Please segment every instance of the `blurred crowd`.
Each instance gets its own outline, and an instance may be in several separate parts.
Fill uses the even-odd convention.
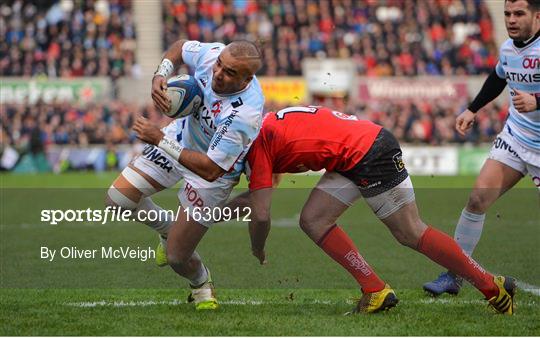
[[[222,41],[226,43],[236,39],[251,39],[259,42],[265,59],[260,75],[301,75],[301,59],[308,57],[350,58],[354,60],[359,74],[371,76],[440,74],[444,75],[481,74],[490,70],[496,63],[497,48],[494,43],[493,26],[485,1],[471,0],[363,0],[267,0],[259,1],[237,0],[162,0],[164,49],[180,38],[204,41]],[[39,1],[11,0],[0,4],[0,74],[6,76],[76,77],[81,76],[137,76],[141,71],[135,61],[136,35],[133,14],[133,2],[129,0],[43,0]]]
[[[143,115],[162,127],[171,120],[158,112],[151,103],[143,106],[117,101],[104,103],[90,104],[84,106],[72,105],[64,103],[48,104],[41,102],[35,105],[19,105],[7,104],[2,106],[1,119],[3,143],[8,144],[21,151],[39,145],[43,147],[54,144],[86,146],[94,144],[127,144],[136,142],[136,138],[131,128],[136,116]],[[494,103],[488,105],[478,113],[474,130],[464,139],[454,131],[455,115],[465,109],[467,102],[447,100],[417,101],[405,101],[374,101],[366,105],[352,103],[339,109],[350,114],[354,114],[363,119],[368,119],[382,125],[393,132],[403,142],[440,145],[455,142],[490,142],[501,129],[506,118],[506,106],[501,107]],[[282,109],[270,102],[266,110]]]
[[[139,71],[135,62],[136,36],[130,0],[70,0],[56,1],[48,0],[32,1],[14,0],[0,3],[0,76],[70,77],[93,76],[109,76],[114,79],[121,76],[132,76]]]
[[[358,74],[372,76],[401,75],[447,75],[480,74],[488,72],[497,64],[497,47],[494,42],[493,24],[485,1],[469,0],[363,0],[274,0],[256,1],[234,0],[225,1],[213,0],[192,1],[174,0],[164,0],[164,49],[180,38],[204,41],[222,41],[226,43],[236,39],[248,39],[259,41],[265,59],[264,66],[259,75],[301,75],[301,59],[310,57],[352,58],[357,66]]]
[[[65,103],[59,103],[47,104],[39,101],[36,105],[13,104],[2,104],[1,117],[3,143],[8,144],[20,151],[24,151],[55,144],[60,145],[71,145],[86,146],[96,144],[126,144],[133,143],[136,139],[131,127],[137,115],[142,115],[159,125],[166,125],[170,119],[157,112],[152,104],[144,105],[138,105],[116,101],[102,103],[92,103],[84,106]]]
[[[456,75],[475,75],[490,72],[497,62],[492,23],[485,1],[472,0],[232,0],[162,0],[164,49],[179,39],[196,39],[204,42],[249,39],[259,43],[264,59],[264,67],[258,74],[267,76],[302,75],[301,60],[306,57],[325,58],[346,58],[354,60],[358,75],[377,76]],[[0,76],[30,76],[48,78],[62,77],[107,76],[114,80],[122,76],[138,77],[141,71],[134,58],[137,45],[132,0],[8,0],[0,3]],[[83,147],[94,144],[105,144],[109,147],[137,142],[131,127],[137,115],[143,115],[163,126],[170,120],[157,112],[151,103],[142,105],[114,100],[84,104],[55,103],[19,104],[2,104],[0,111],[0,144],[10,146],[18,152],[41,152],[50,145],[71,145]],[[332,102],[326,104],[385,126],[404,142],[436,145],[457,142],[490,142],[504,123],[507,107],[490,104],[479,112],[473,131],[465,139],[454,131],[455,115],[465,109],[470,98],[458,100],[409,100],[375,101],[342,105]],[[266,111],[284,108],[268,101]]]

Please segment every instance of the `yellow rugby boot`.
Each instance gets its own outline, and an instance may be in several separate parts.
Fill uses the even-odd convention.
[[[511,277],[507,276],[495,276],[494,281],[497,286],[499,290],[498,296],[493,297],[488,300],[489,306],[497,312],[503,314],[512,315],[515,310],[514,296],[517,288],[515,279]]]
[[[387,310],[397,305],[399,301],[393,289],[386,283],[385,288],[380,291],[371,293],[364,293],[354,309],[345,315],[360,313],[374,313],[382,311]]]

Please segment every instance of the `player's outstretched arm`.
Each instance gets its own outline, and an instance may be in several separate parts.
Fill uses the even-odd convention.
[[[249,196],[249,190],[240,194],[227,202],[223,209],[235,210],[235,214],[238,213],[238,217],[242,217],[246,216],[250,213],[251,207]],[[225,214],[221,213],[219,218],[214,220],[215,223],[219,223],[223,221],[227,218]]]
[[[156,71],[152,80],[152,85],[151,94],[154,104],[159,111],[163,113],[170,109],[170,100],[166,93],[167,86],[166,84],[167,78],[171,76],[179,66],[183,63],[182,56],[182,47],[186,40],[178,40],[166,51],[162,60]]]
[[[227,202],[223,209],[227,208],[231,210],[238,210],[239,217],[243,217],[249,214],[251,209],[252,209],[250,199],[250,193],[251,192],[247,191],[240,194]],[[282,178],[283,174],[272,174],[272,187],[275,188],[278,186]],[[215,220],[215,223],[221,223],[225,217],[223,213],[221,218]]]
[[[170,155],[185,167],[207,181],[211,182],[222,176],[226,171],[213,162],[206,154],[183,148],[176,140],[166,137],[158,127],[140,115],[136,121],[133,130],[137,133],[137,137],[143,141],[149,144],[155,145]]]
[[[264,248],[271,227],[270,210],[271,202],[272,188],[266,188],[262,189],[256,190],[250,192],[250,199],[252,210],[251,220],[249,224],[249,231],[251,242],[251,247],[252,253],[259,261],[261,265],[266,264],[267,262]]]

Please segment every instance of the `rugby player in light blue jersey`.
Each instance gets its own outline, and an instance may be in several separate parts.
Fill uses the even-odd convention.
[[[477,179],[466,206],[462,213],[457,225],[454,236],[457,242],[466,253],[471,255],[480,239],[486,212],[495,201],[527,174],[531,176],[535,185],[540,189],[540,0],[506,0],[504,12],[507,31],[510,38],[503,43],[500,49],[499,61],[495,69],[488,77],[479,93],[468,108],[456,118],[456,130],[463,135],[473,126],[476,112],[499,95],[508,84],[510,97],[509,114],[503,129],[494,141],[489,157],[484,164]],[[449,272],[444,272],[434,281],[424,284],[423,289],[436,297],[443,293],[457,294],[462,284],[462,280]]]
[[[132,210],[163,210],[148,197],[156,192],[175,185],[183,177],[183,182],[178,194],[182,210],[175,221],[172,216],[145,223],[160,233],[162,241],[155,252],[159,265],[170,265],[176,273],[189,280],[191,288],[190,300],[194,301],[196,309],[215,309],[219,306],[214,296],[212,280],[208,269],[202,262],[195,249],[214,220],[200,217],[200,209],[210,210],[221,207],[227,200],[233,188],[238,182],[243,166],[243,160],[252,142],[260,132],[264,103],[261,86],[254,75],[262,65],[260,50],[253,43],[246,41],[236,41],[226,46],[220,43],[208,43],[180,40],[173,44],[166,53],[152,81],[152,98],[156,107],[162,112],[170,111],[170,102],[166,92],[166,81],[182,63],[194,71],[194,77],[204,95],[203,104],[198,112],[172,122],[165,128],[161,130],[142,117],[137,118],[134,129],[142,140],[148,143],[141,156],[137,157],[120,175],[109,189],[107,201],[110,205],[116,205]]]

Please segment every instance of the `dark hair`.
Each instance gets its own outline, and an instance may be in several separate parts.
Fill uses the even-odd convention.
[[[540,11],[540,0],[526,0],[528,4],[529,9],[530,9],[533,11]],[[520,0],[505,0],[505,3],[508,2],[508,1],[513,3],[518,1]]]

